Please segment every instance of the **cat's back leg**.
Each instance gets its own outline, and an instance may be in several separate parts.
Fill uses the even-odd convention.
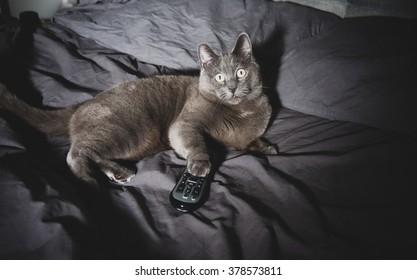
[[[86,183],[95,187],[99,187],[99,183],[97,179],[96,169],[94,163],[87,153],[80,152],[78,149],[71,146],[71,148],[67,155],[66,159],[67,163],[74,175]]]
[[[119,104],[109,105],[110,100],[103,100],[108,95],[102,95],[100,103],[96,102],[88,103],[81,107],[72,118],[70,126],[71,140],[72,145],[68,157],[68,163],[74,173],[79,177],[85,181],[90,181],[91,177],[99,178],[100,182],[110,180],[120,184],[124,184],[128,182],[135,176],[137,171],[135,163],[145,157],[160,151],[162,146],[160,140],[161,136],[158,124],[153,121],[152,116],[145,113],[148,111],[140,107],[130,108],[131,115],[123,111],[128,108]]]
[[[73,144],[67,156],[67,163],[72,171],[78,178],[91,185],[98,186],[103,181],[108,181],[108,179],[122,185],[127,183],[135,176],[137,171],[136,166],[132,163],[109,159],[101,157],[100,154],[88,147],[78,147]],[[106,179],[103,175],[107,176]]]

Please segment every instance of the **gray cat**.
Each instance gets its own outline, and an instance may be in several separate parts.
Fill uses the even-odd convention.
[[[74,174],[87,183],[98,186],[100,182],[99,177],[105,175],[111,180],[120,184],[124,184],[130,181],[137,171],[134,163],[146,157],[172,147],[178,155],[186,159],[188,171],[197,176],[207,175],[211,168],[210,154],[206,142],[209,137],[226,146],[269,154],[277,154],[276,150],[261,139],[270,119],[271,107],[267,97],[263,94],[259,68],[252,54],[251,41],[245,32],[238,37],[231,53],[218,55],[207,44],[199,44],[198,55],[201,66],[200,76],[157,76],[124,82],[99,94],[94,98],[84,103],[61,109],[51,110],[43,110],[29,106],[13,95],[9,94],[4,86],[0,85],[0,108],[10,111],[40,131],[52,135],[70,135],[71,145],[67,158],[67,162]]]

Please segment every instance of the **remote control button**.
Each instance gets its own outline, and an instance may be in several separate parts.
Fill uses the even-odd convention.
[[[192,193],[194,195],[198,196],[200,194],[201,190],[201,188],[195,188]]]
[[[192,176],[188,178],[188,182],[195,183],[197,183],[199,180],[199,178],[194,176]]]
[[[193,186],[197,185],[197,182],[189,181],[188,179],[187,184],[188,185]]]
[[[178,192],[183,192],[185,188],[185,184],[180,184],[177,189]]]

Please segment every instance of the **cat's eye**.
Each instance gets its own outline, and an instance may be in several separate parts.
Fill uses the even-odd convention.
[[[225,78],[223,74],[218,74],[215,76],[215,80],[220,83],[224,82]]]
[[[246,76],[247,72],[243,69],[238,69],[236,73],[236,75],[238,78],[242,78]]]

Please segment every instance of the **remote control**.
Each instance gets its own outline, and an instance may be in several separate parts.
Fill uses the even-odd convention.
[[[208,196],[210,182],[211,176],[211,172],[204,177],[194,176],[190,173],[185,168],[180,178],[177,182],[171,193],[170,198],[171,204],[178,210],[182,212],[191,212],[203,205]]]

